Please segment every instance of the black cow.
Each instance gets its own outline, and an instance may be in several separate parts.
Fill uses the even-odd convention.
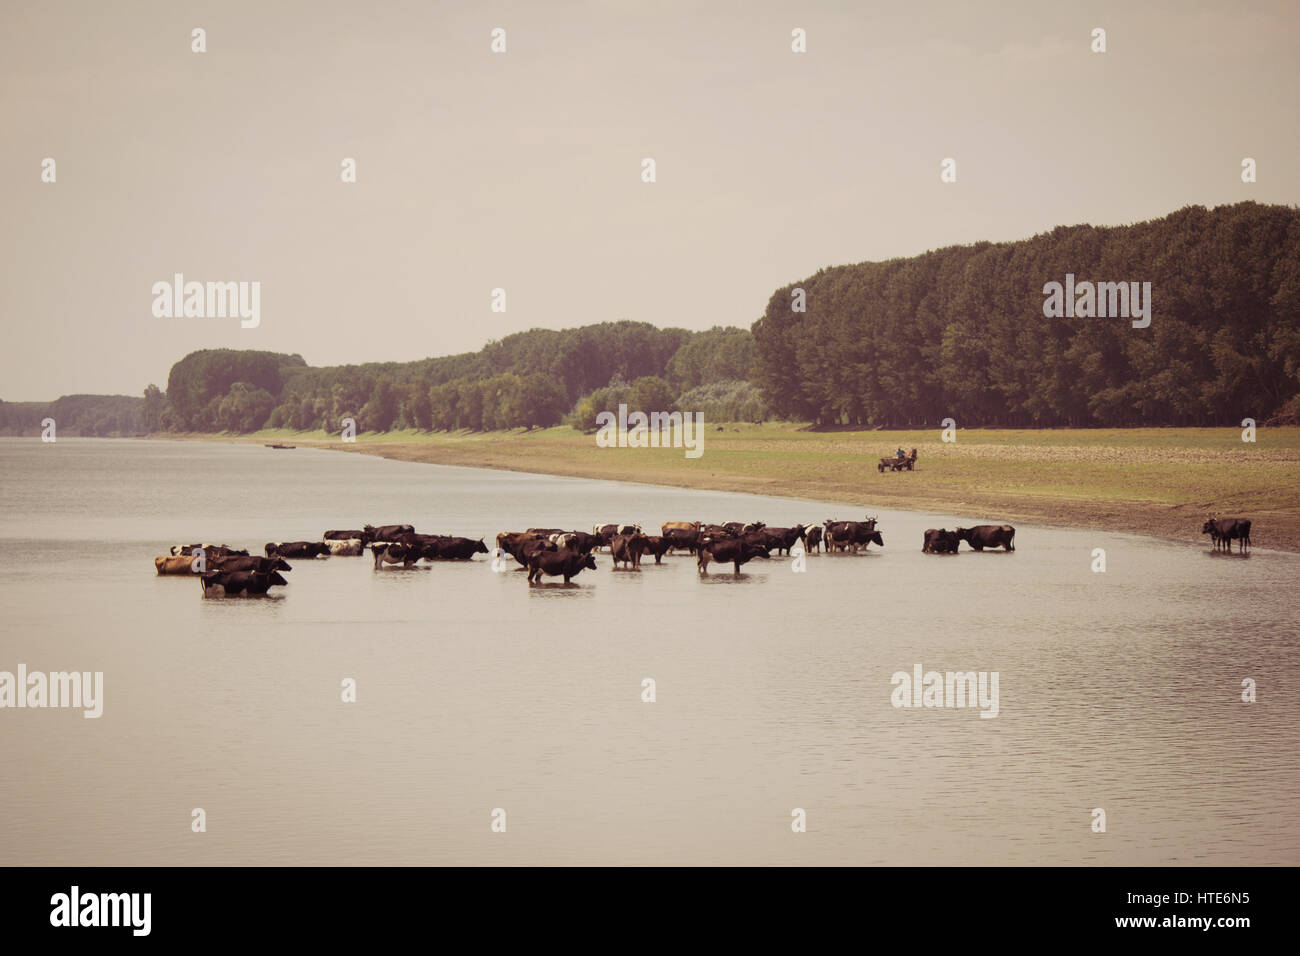
[[[805,538],[805,549],[809,552],[819,552],[821,547],[823,531],[822,526],[811,526],[807,528]]]
[[[1008,552],[1015,550],[1014,543],[1015,530],[1013,526],[1007,525],[980,525],[969,529],[958,528],[956,532],[960,540],[967,541],[975,551],[981,551],[985,548],[1003,547]]]
[[[737,536],[748,534],[759,531],[767,527],[762,521],[750,523],[728,522],[723,524],[722,528],[732,535]]]
[[[848,528],[854,522],[827,519],[823,524],[825,548],[828,553],[847,549],[849,545],[848,540],[837,540],[837,532],[843,538],[847,539],[849,533]]]
[[[471,560],[476,553],[489,553],[482,539],[475,540],[462,537],[449,537],[440,540],[433,545],[435,558],[445,560]]]
[[[315,542],[300,541],[296,542],[267,543],[264,550],[267,557],[303,558],[310,558],[329,555],[329,547],[323,542]]]
[[[277,554],[272,557],[248,556],[219,556],[212,558],[209,562],[209,567],[214,570],[233,572],[242,571],[253,571],[267,573],[274,571],[292,571],[291,565]]]
[[[843,521],[826,521],[825,526],[825,538],[828,550],[848,550],[855,554],[860,547],[868,547],[872,542],[883,548],[883,538],[879,532],[875,530],[876,522],[874,518],[863,522]]]
[[[440,557],[441,547],[451,539],[447,536],[441,535],[414,533],[397,535],[394,541],[386,543],[404,546],[408,550],[413,562],[421,559],[436,560]]]
[[[739,533],[734,533],[724,526],[716,524],[708,524],[701,528],[698,534],[697,543],[707,540],[715,540],[732,537],[737,537]]]
[[[434,545],[441,541],[446,540],[448,536],[440,535],[409,532],[397,535],[387,540],[387,543],[397,543],[411,546],[422,547]]]
[[[172,546],[171,555],[193,555],[202,550],[207,558],[221,556],[249,556],[250,552],[246,549],[237,550],[224,545],[199,544],[180,546]]]
[[[667,528],[664,532],[662,539],[667,542],[671,550],[683,549],[690,553],[695,553],[701,532],[697,529]]]
[[[928,529],[924,533],[923,553],[933,553],[937,554],[946,553],[957,553],[961,539],[957,532],[944,529]]]
[[[590,553],[584,554],[568,550],[562,551],[536,551],[528,559],[528,580],[531,585],[540,581],[542,574],[553,576],[562,575],[566,585],[584,569],[596,570],[597,566],[594,556]]]
[[[661,564],[661,559],[671,546],[671,542],[669,538],[662,536],[647,536],[648,546],[645,553],[654,555],[656,565]]]
[[[271,586],[284,585],[288,583],[278,572],[238,571],[209,571],[200,575],[200,583],[205,597],[216,587],[220,587],[225,596],[243,594],[266,594]]]
[[[1213,518],[1206,521],[1203,526],[1202,533],[1211,535],[1214,550],[1226,549],[1230,554],[1232,548],[1232,540],[1240,541],[1239,551],[1243,553],[1250,543],[1251,520],[1240,518]]]
[[[741,566],[756,557],[770,558],[770,549],[760,535],[753,535],[742,538],[729,538],[705,540],[698,546],[697,565],[699,573],[706,574],[708,565],[711,560],[721,563],[733,563],[735,574],[739,574]]]
[[[409,524],[386,525],[377,527],[367,524],[364,528],[364,534],[369,535],[369,542],[380,541],[391,541],[399,535],[414,533],[414,527]]]
[[[326,530],[322,536],[322,540],[361,540],[364,545],[370,544],[373,539],[370,533],[364,530]]]
[[[783,553],[787,554],[796,542],[803,540],[806,528],[802,525],[797,525],[791,528],[778,528],[764,527],[761,532],[765,537],[770,548],[777,550],[779,554]]]
[[[637,534],[642,532],[640,524],[606,524],[593,527],[593,533],[598,542],[597,547],[609,547],[612,540],[615,536],[625,534]]]
[[[669,535],[670,531],[674,529],[686,531],[692,531],[699,532],[702,527],[702,522],[697,521],[693,522],[677,521],[665,522],[661,527],[661,534],[665,536]]]

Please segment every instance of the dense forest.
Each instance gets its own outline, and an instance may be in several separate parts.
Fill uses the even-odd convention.
[[[752,330],[758,351],[754,380],[775,414],[804,420],[884,427],[935,426],[948,416],[967,426],[1223,425],[1293,413],[1300,386],[1300,209],[1247,202],[1213,209],[1191,206],[1158,220],[1121,227],[1065,226],[1024,241],[945,248],[909,258],[831,268],[777,290]],[[1123,318],[1049,318],[1044,315],[1045,284],[1063,281],[1068,274],[1093,282],[1151,282],[1150,326],[1140,330]],[[792,310],[802,288],[806,312]]]
[[[405,362],[309,368],[300,355],[212,349],[189,354],[172,367],[165,395],[151,385],[146,394],[143,417],[150,430],[249,432],[264,427],[340,432],[344,418],[355,420],[359,431],[385,431],[397,428],[483,430],[550,426],[566,422],[594,431],[595,414],[626,400],[633,409],[672,411],[682,397],[690,396],[691,408],[714,420],[728,419],[734,409],[760,420],[767,411],[750,377],[755,355],[752,335],[745,329],[720,327],[702,332],[624,321],[560,331],[537,329],[508,336],[476,352]]]
[[[774,418],[866,427],[933,427],[951,416],[962,426],[1234,425],[1245,418],[1300,425],[1300,209],[1247,202],[1209,210],[1195,205],[1155,221],[1117,227],[1069,226],[1017,242],[950,247],[908,258],[828,268],[776,291],[752,330],[719,326],[703,332],[622,320],[560,331],[535,329],[490,342],[479,351],[412,361],[311,368],[299,354],[207,349],[183,357],[170,371],[165,392],[151,384],[142,396],[66,396],[52,403],[0,403],[0,433],[38,434],[42,418],[55,417],[63,434],[105,435],[177,431],[254,431],[263,427],[340,432],[344,418],[356,420],[358,431],[494,429],[568,424],[591,432],[598,414],[626,403],[630,410],[702,412],[706,421],[758,421]],[[1150,283],[1150,325],[1142,329],[1125,317],[1048,317],[1047,284],[1064,282],[1068,274],[1081,283]]]
[[[134,436],[146,433],[141,414],[146,401],[139,397],[116,395],[68,395],[51,402],[0,402],[0,434],[34,436],[42,433],[42,420],[52,417],[57,425],[55,435],[90,437]]]

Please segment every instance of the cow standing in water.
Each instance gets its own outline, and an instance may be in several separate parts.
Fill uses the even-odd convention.
[[[528,579],[530,586],[540,583],[543,574],[553,576],[562,575],[566,585],[584,569],[596,570],[597,566],[594,556],[590,553],[585,554],[567,549],[562,551],[535,551],[528,560]]]
[[[641,556],[649,549],[650,542],[649,537],[638,532],[631,534],[619,534],[610,539],[609,545],[612,558],[612,570],[617,569],[620,563],[624,565],[625,569],[639,569]]]
[[[172,555],[155,557],[155,567],[158,575],[173,575],[194,573],[194,565],[199,556],[191,555]]]
[[[770,551],[765,536],[758,532],[742,538],[727,538],[701,541],[697,551],[697,567],[698,573],[707,575],[707,569],[710,561],[733,564],[734,574],[739,575],[741,566],[755,558],[770,558]]]
[[[296,542],[270,543],[265,544],[264,552],[267,557],[302,558],[314,558],[318,556],[330,556],[330,547],[324,542],[316,542],[298,541]]]
[[[1015,550],[1014,544],[1015,528],[1009,525],[980,525],[972,528],[958,528],[956,532],[959,539],[967,542],[975,551],[981,551],[985,548],[1003,547],[1005,551],[1010,552]]]
[[[828,520],[824,524],[824,538],[828,553],[834,550],[848,550],[855,555],[861,547],[868,547],[872,542],[883,548],[883,537],[876,529],[876,518],[870,518],[862,522]]]
[[[923,553],[942,554],[946,553],[957,554],[961,538],[958,532],[945,529],[927,529],[924,533]]]
[[[807,526],[805,550],[809,553],[819,553],[821,549],[823,530],[822,526],[814,525]]]
[[[805,525],[797,525],[791,528],[777,527],[779,528],[765,527],[760,532],[765,536],[766,542],[770,550],[775,550],[780,554],[788,554],[795,543],[803,541],[806,535]]]
[[[367,543],[392,541],[401,535],[414,533],[414,527],[410,524],[401,524],[385,525],[376,527],[368,524],[362,529],[363,540],[367,540]]]
[[[335,540],[360,540],[367,545],[371,543],[373,537],[367,532],[361,529],[341,530],[343,529],[326,530],[322,536],[322,540],[326,541]]]
[[[471,560],[474,554],[481,553],[485,554],[489,553],[484,541],[480,539],[476,540],[460,537],[449,537],[436,542],[436,558],[442,560]]]
[[[421,559],[423,546],[419,544],[378,543],[371,546],[375,570],[379,570],[385,565],[400,565],[404,568],[411,568]]]
[[[282,586],[288,583],[278,572],[236,571],[209,571],[199,575],[203,596],[265,595],[272,586]]]
[[[669,550],[675,550],[680,549],[685,550],[689,553],[695,553],[701,533],[698,529],[667,528],[661,537],[667,544]]]
[[[1202,533],[1211,535],[1214,551],[1225,549],[1231,554],[1233,539],[1240,541],[1239,551],[1243,553],[1250,544],[1251,520],[1238,518],[1211,518],[1204,523]]]
[[[605,524],[594,526],[592,534],[596,540],[595,549],[602,547],[609,548],[614,537],[621,535],[634,535],[643,533],[640,524]]]
[[[359,538],[351,539],[330,539],[323,542],[327,547],[330,556],[360,556],[363,552],[365,546],[363,540]]]
[[[672,543],[671,539],[663,536],[646,536],[648,543],[645,553],[653,556],[656,564],[659,565],[663,556],[667,553]]]

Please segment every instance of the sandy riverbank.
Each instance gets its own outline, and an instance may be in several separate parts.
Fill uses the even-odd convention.
[[[1300,428],[1260,429],[1256,443],[1243,443],[1232,429],[986,430],[959,432],[956,443],[941,443],[937,432],[813,432],[794,425],[709,425],[702,457],[687,460],[681,449],[598,449],[593,438],[567,428],[485,433],[391,433],[362,436],[349,444],[322,433],[263,432],[248,436],[201,434],[155,436],[161,438],[293,444],[414,461],[841,502],[854,508],[895,508],[953,513],[990,521],[1021,521],[1129,532],[1207,543],[1199,530],[1207,514],[1251,517],[1255,546],[1300,552]],[[920,449],[915,472],[879,474],[875,462],[899,446]],[[731,520],[737,516],[703,516],[710,520]]]

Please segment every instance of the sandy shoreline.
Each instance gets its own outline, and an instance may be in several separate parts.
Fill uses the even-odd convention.
[[[825,501],[864,509],[879,508],[970,515],[975,520],[1021,522],[1148,535],[1208,546],[1208,538],[1198,533],[1207,511],[1228,513],[1223,496],[1206,494],[1204,488],[1195,488],[1202,500],[1187,504],[1090,494],[1071,487],[987,487],[988,481],[942,481],[934,465],[925,473],[926,454],[917,473],[879,475],[861,452],[853,452],[850,468],[836,467],[837,446],[861,441],[851,436],[821,435],[793,455],[775,447],[789,442],[740,438],[736,446],[761,446],[758,461],[740,460],[737,450],[724,448],[691,463],[673,449],[593,453],[589,438],[520,433],[409,439],[365,436],[355,442],[287,435],[163,434],[151,438],[266,444],[276,442],[314,448],[372,455],[402,461],[460,466]],[[1293,508],[1260,508],[1260,502],[1239,501],[1236,511],[1247,513],[1255,521],[1254,546],[1300,553],[1300,516]],[[1023,446],[1003,447],[991,458],[972,443],[961,452],[975,463],[993,461],[1000,466],[1024,456],[1024,468],[1049,475],[1053,464],[1067,466],[1070,477],[1080,470],[1078,449],[1071,446],[1025,451]],[[1104,449],[1086,449],[1090,467],[1104,475],[1116,470],[1129,494],[1142,487],[1144,463],[1128,450],[1109,463]],[[1159,450],[1152,462],[1190,472],[1200,451],[1181,451],[1187,462],[1179,466],[1179,450]],[[1274,463],[1300,476],[1289,451]],[[872,436],[873,444],[893,442]],[[960,478],[961,467],[948,469]]]

